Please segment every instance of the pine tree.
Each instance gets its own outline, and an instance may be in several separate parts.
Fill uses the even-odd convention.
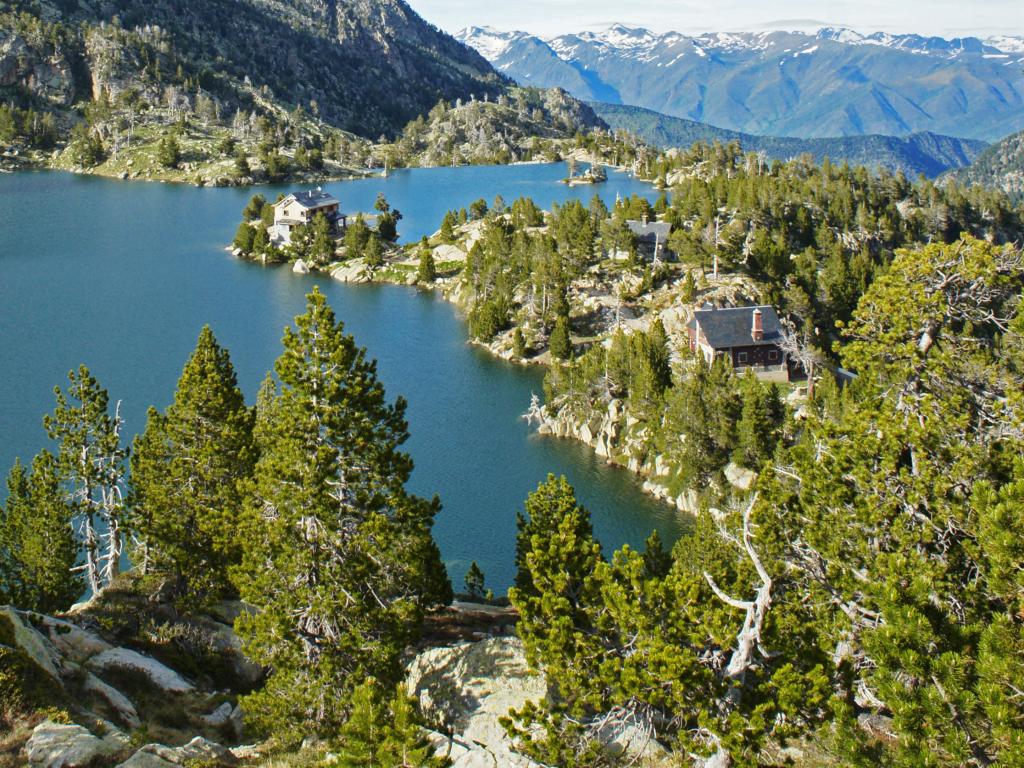
[[[0,601],[11,603],[22,609],[50,613],[66,610],[83,592],[82,580],[73,572],[79,549],[72,525],[72,510],[60,485],[55,458],[44,450],[33,461],[31,474],[27,474],[24,467],[16,462],[8,477],[8,498],[6,510],[0,511]]]
[[[559,360],[566,360],[572,355],[572,346],[570,334],[570,328],[568,318],[564,315],[559,315],[549,338],[549,346],[552,357]]]
[[[233,240],[233,246],[240,251],[242,255],[250,255],[253,249],[256,232],[252,226],[246,222],[239,223],[239,225]]]
[[[467,593],[472,597],[477,599],[482,598],[485,593],[485,574],[474,560],[465,574],[464,583]]]
[[[758,470],[773,456],[778,439],[778,432],[781,404],[777,389],[774,385],[767,386],[760,382],[753,373],[748,371],[741,383],[742,408],[740,417],[736,425],[736,447],[733,458],[738,463],[751,469]]]
[[[417,273],[417,278],[418,282],[428,284],[434,282],[437,276],[436,267],[432,254],[429,250],[421,250],[419,258],[419,263]]]
[[[326,266],[334,259],[335,251],[335,241],[330,230],[330,225],[323,213],[318,213],[314,216],[311,226],[311,237],[308,252],[309,259],[315,266]]]
[[[124,499],[125,464],[129,452],[121,446],[120,435],[122,424],[119,401],[112,415],[109,411],[109,395],[84,365],[69,374],[70,385],[66,393],[55,387],[56,407],[53,414],[44,417],[44,425],[51,440],[59,442],[58,466],[62,485],[66,490],[76,518],[81,520],[85,562],[83,567],[90,591],[96,595],[119,574],[124,547],[125,504]]]
[[[522,359],[526,353],[526,342],[521,328],[517,326],[513,334],[513,355],[518,359]]]
[[[439,235],[442,241],[449,244],[454,242],[454,227],[458,224],[455,215],[449,210],[443,218]]]
[[[363,256],[365,263],[368,268],[375,269],[383,265],[383,257],[381,239],[375,234],[371,234],[367,241],[363,252]]]
[[[242,597],[259,610],[238,620],[237,628],[249,658],[272,669],[264,689],[245,698],[245,708],[255,727],[273,731],[282,738],[333,730],[347,718],[346,694],[369,675],[393,684],[399,677],[399,655],[416,635],[424,609],[451,600],[451,588],[429,529],[439,506],[408,494],[404,487],[412,470],[412,460],[398,448],[408,438],[403,399],[389,405],[373,364],[338,323],[323,294],[316,288],[308,297],[307,311],[284,333],[284,351],[275,365],[280,387],[263,386],[258,404],[256,432],[260,450],[252,495],[246,506],[248,526],[243,563],[235,575]]]
[[[173,402],[163,415],[151,408],[145,432],[136,439],[131,463],[135,529],[144,544],[148,565],[173,577],[178,597],[186,604],[199,603],[231,593],[228,570],[241,560],[239,525],[245,485],[251,477],[256,458],[253,430],[254,413],[245,405],[228,352],[218,344],[208,325],[199,334],[196,348],[183,369]]]
[[[394,693],[387,700],[382,696],[379,683],[371,678],[356,687],[352,694],[351,715],[338,732],[335,764],[343,768],[363,768],[367,766],[378,768],[443,768],[451,764],[446,758],[433,756],[431,746],[417,719],[413,702],[408,696],[403,685],[398,685]]]

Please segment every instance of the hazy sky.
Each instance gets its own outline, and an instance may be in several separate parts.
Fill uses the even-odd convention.
[[[752,0],[646,0],[642,2],[615,0],[508,0],[501,2],[453,0],[408,0],[414,9],[429,21],[450,32],[472,25],[488,25],[505,30],[524,30],[537,34],[552,35],[602,27],[614,22],[646,27],[659,32],[671,31],[690,32],[817,28],[821,26],[847,26],[862,32],[884,31],[946,36],[1003,34],[1024,35],[1024,0],[858,0],[854,2],[831,0],[782,0],[775,2]]]

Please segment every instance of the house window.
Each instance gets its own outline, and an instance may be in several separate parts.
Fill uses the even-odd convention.
[[[747,352],[741,352],[737,354],[737,364],[747,364]]]
[[[770,350],[768,353],[768,358],[770,362],[776,362],[778,358],[778,352],[775,350]]]

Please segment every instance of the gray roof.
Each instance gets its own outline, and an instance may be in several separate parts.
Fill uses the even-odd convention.
[[[782,338],[779,318],[773,307],[766,305],[732,308],[705,309],[696,311],[690,325],[694,327],[698,324],[709,345],[716,350],[745,346],[778,345]],[[764,337],[762,341],[755,341],[751,334],[754,309],[761,309]]]
[[[634,220],[627,220],[626,224],[633,233],[641,240],[649,240],[653,242],[656,238],[663,244],[665,243],[671,230],[671,224],[667,222],[645,222]]]
[[[279,205],[289,201],[293,199],[305,208],[310,209],[339,204],[338,200],[330,194],[318,189],[304,192],[296,192],[290,194],[280,201]]]

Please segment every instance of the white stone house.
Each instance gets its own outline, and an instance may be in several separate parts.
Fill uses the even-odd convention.
[[[340,202],[330,194],[318,189],[305,192],[293,192],[274,204],[274,223],[268,230],[271,243],[276,246],[290,244],[292,231],[297,226],[309,225],[317,214],[324,214],[333,231],[346,228],[348,218],[340,212]]]

